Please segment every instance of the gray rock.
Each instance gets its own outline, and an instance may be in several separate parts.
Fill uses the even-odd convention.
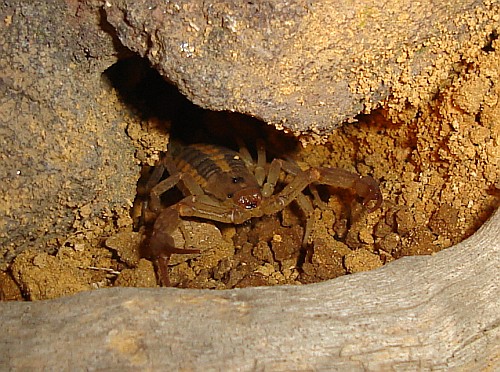
[[[275,0],[246,2],[220,1],[216,3],[197,1],[167,2],[151,0],[108,0],[105,7],[106,17],[116,30],[120,41],[129,48],[148,58],[156,69],[168,80],[174,82],[191,101],[210,110],[230,110],[252,115],[277,126],[297,132],[328,133],[345,121],[362,112],[368,112],[391,95],[392,105],[416,104],[418,99],[433,97],[439,88],[453,72],[453,65],[488,44],[488,35],[495,27],[496,5],[477,1],[453,1],[443,2],[403,0],[393,4],[382,1],[289,1]]]

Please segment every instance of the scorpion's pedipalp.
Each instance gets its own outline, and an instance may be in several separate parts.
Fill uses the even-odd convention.
[[[382,202],[382,195],[377,182],[371,176],[363,176],[338,168],[318,168],[321,176],[318,182],[324,184],[334,187],[344,189],[349,189],[355,192],[359,196],[363,198],[363,204],[365,208],[370,201],[375,200],[376,202],[374,206],[368,209],[369,213],[380,207]]]
[[[318,181],[320,174],[316,169],[312,168],[305,171],[301,171],[289,184],[284,187],[284,189],[277,194],[270,197],[268,204],[261,206],[265,215],[276,213],[282,210],[292,202],[298,198],[298,197],[309,184]]]
[[[368,176],[364,176],[357,181],[355,186],[357,194],[363,197],[363,205],[366,207],[370,201],[375,200],[375,204],[371,208],[367,208],[368,212],[372,212],[379,208],[383,201],[382,195],[378,184],[372,177]]]
[[[260,208],[250,209],[243,209],[234,205],[214,204],[206,201],[202,198],[192,197],[186,197],[175,206],[179,210],[179,214],[184,217],[194,217],[201,218],[224,223],[231,223],[240,224],[248,220],[253,217],[262,217],[263,213]]]
[[[150,255],[156,259],[159,271],[160,281],[165,286],[169,286],[168,269],[167,267],[171,254],[195,254],[200,252],[199,250],[178,248],[175,246],[172,234],[179,226],[181,222],[179,212],[174,208],[165,208],[158,216],[154,224],[152,233],[149,242]]]

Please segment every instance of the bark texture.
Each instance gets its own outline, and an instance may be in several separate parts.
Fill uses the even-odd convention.
[[[500,211],[472,237],[434,256],[404,258],[373,272],[352,275],[314,285],[247,289],[223,291],[161,289],[116,289],[88,292],[55,300],[31,303],[0,303],[3,330],[0,334],[0,364],[8,369],[83,370],[128,370],[141,369],[164,370],[303,370],[426,370],[448,368],[464,370],[494,370],[500,367]]]

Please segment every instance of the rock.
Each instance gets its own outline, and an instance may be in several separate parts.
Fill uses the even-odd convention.
[[[207,109],[236,111],[257,117],[280,128],[285,128],[295,132],[328,133],[345,121],[362,112],[368,112],[391,95],[391,106],[417,105],[420,100],[427,102],[451,76],[454,64],[482,52],[493,41],[498,21],[498,4],[475,1],[434,2],[429,0],[416,2],[407,0],[391,4],[383,1],[357,1],[337,3],[328,0],[316,1],[297,0],[291,1],[273,0],[241,3],[228,1],[214,3],[189,0],[181,3],[156,0],[107,0],[104,8],[107,21],[114,27],[121,42],[127,47],[150,60],[151,64],[169,81],[174,82],[191,101]]]
[[[99,26],[99,9],[80,7],[77,2],[70,6],[60,2],[37,4],[18,1],[10,1],[0,5],[0,46],[2,56],[0,60],[0,119],[1,147],[0,156],[2,164],[0,190],[0,269],[26,248],[52,249],[64,242],[69,232],[92,230],[94,238],[109,233],[109,221],[114,218],[121,224],[128,219],[128,210],[134,198],[138,169],[133,159],[134,149],[125,132],[126,123],[131,120],[115,93],[103,84],[101,77],[103,71],[116,60],[112,39]]]

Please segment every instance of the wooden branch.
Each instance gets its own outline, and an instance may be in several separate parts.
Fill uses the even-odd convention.
[[[121,288],[93,291],[55,300],[33,303],[0,303],[2,330],[0,334],[0,365],[7,369],[79,370],[84,369],[220,370],[224,369],[255,370],[362,370],[421,370],[459,367],[470,370],[500,367],[500,254],[500,210],[471,238],[434,256],[404,258],[375,271],[342,277],[328,282],[304,286],[253,288],[224,291],[163,289],[139,289]]]

